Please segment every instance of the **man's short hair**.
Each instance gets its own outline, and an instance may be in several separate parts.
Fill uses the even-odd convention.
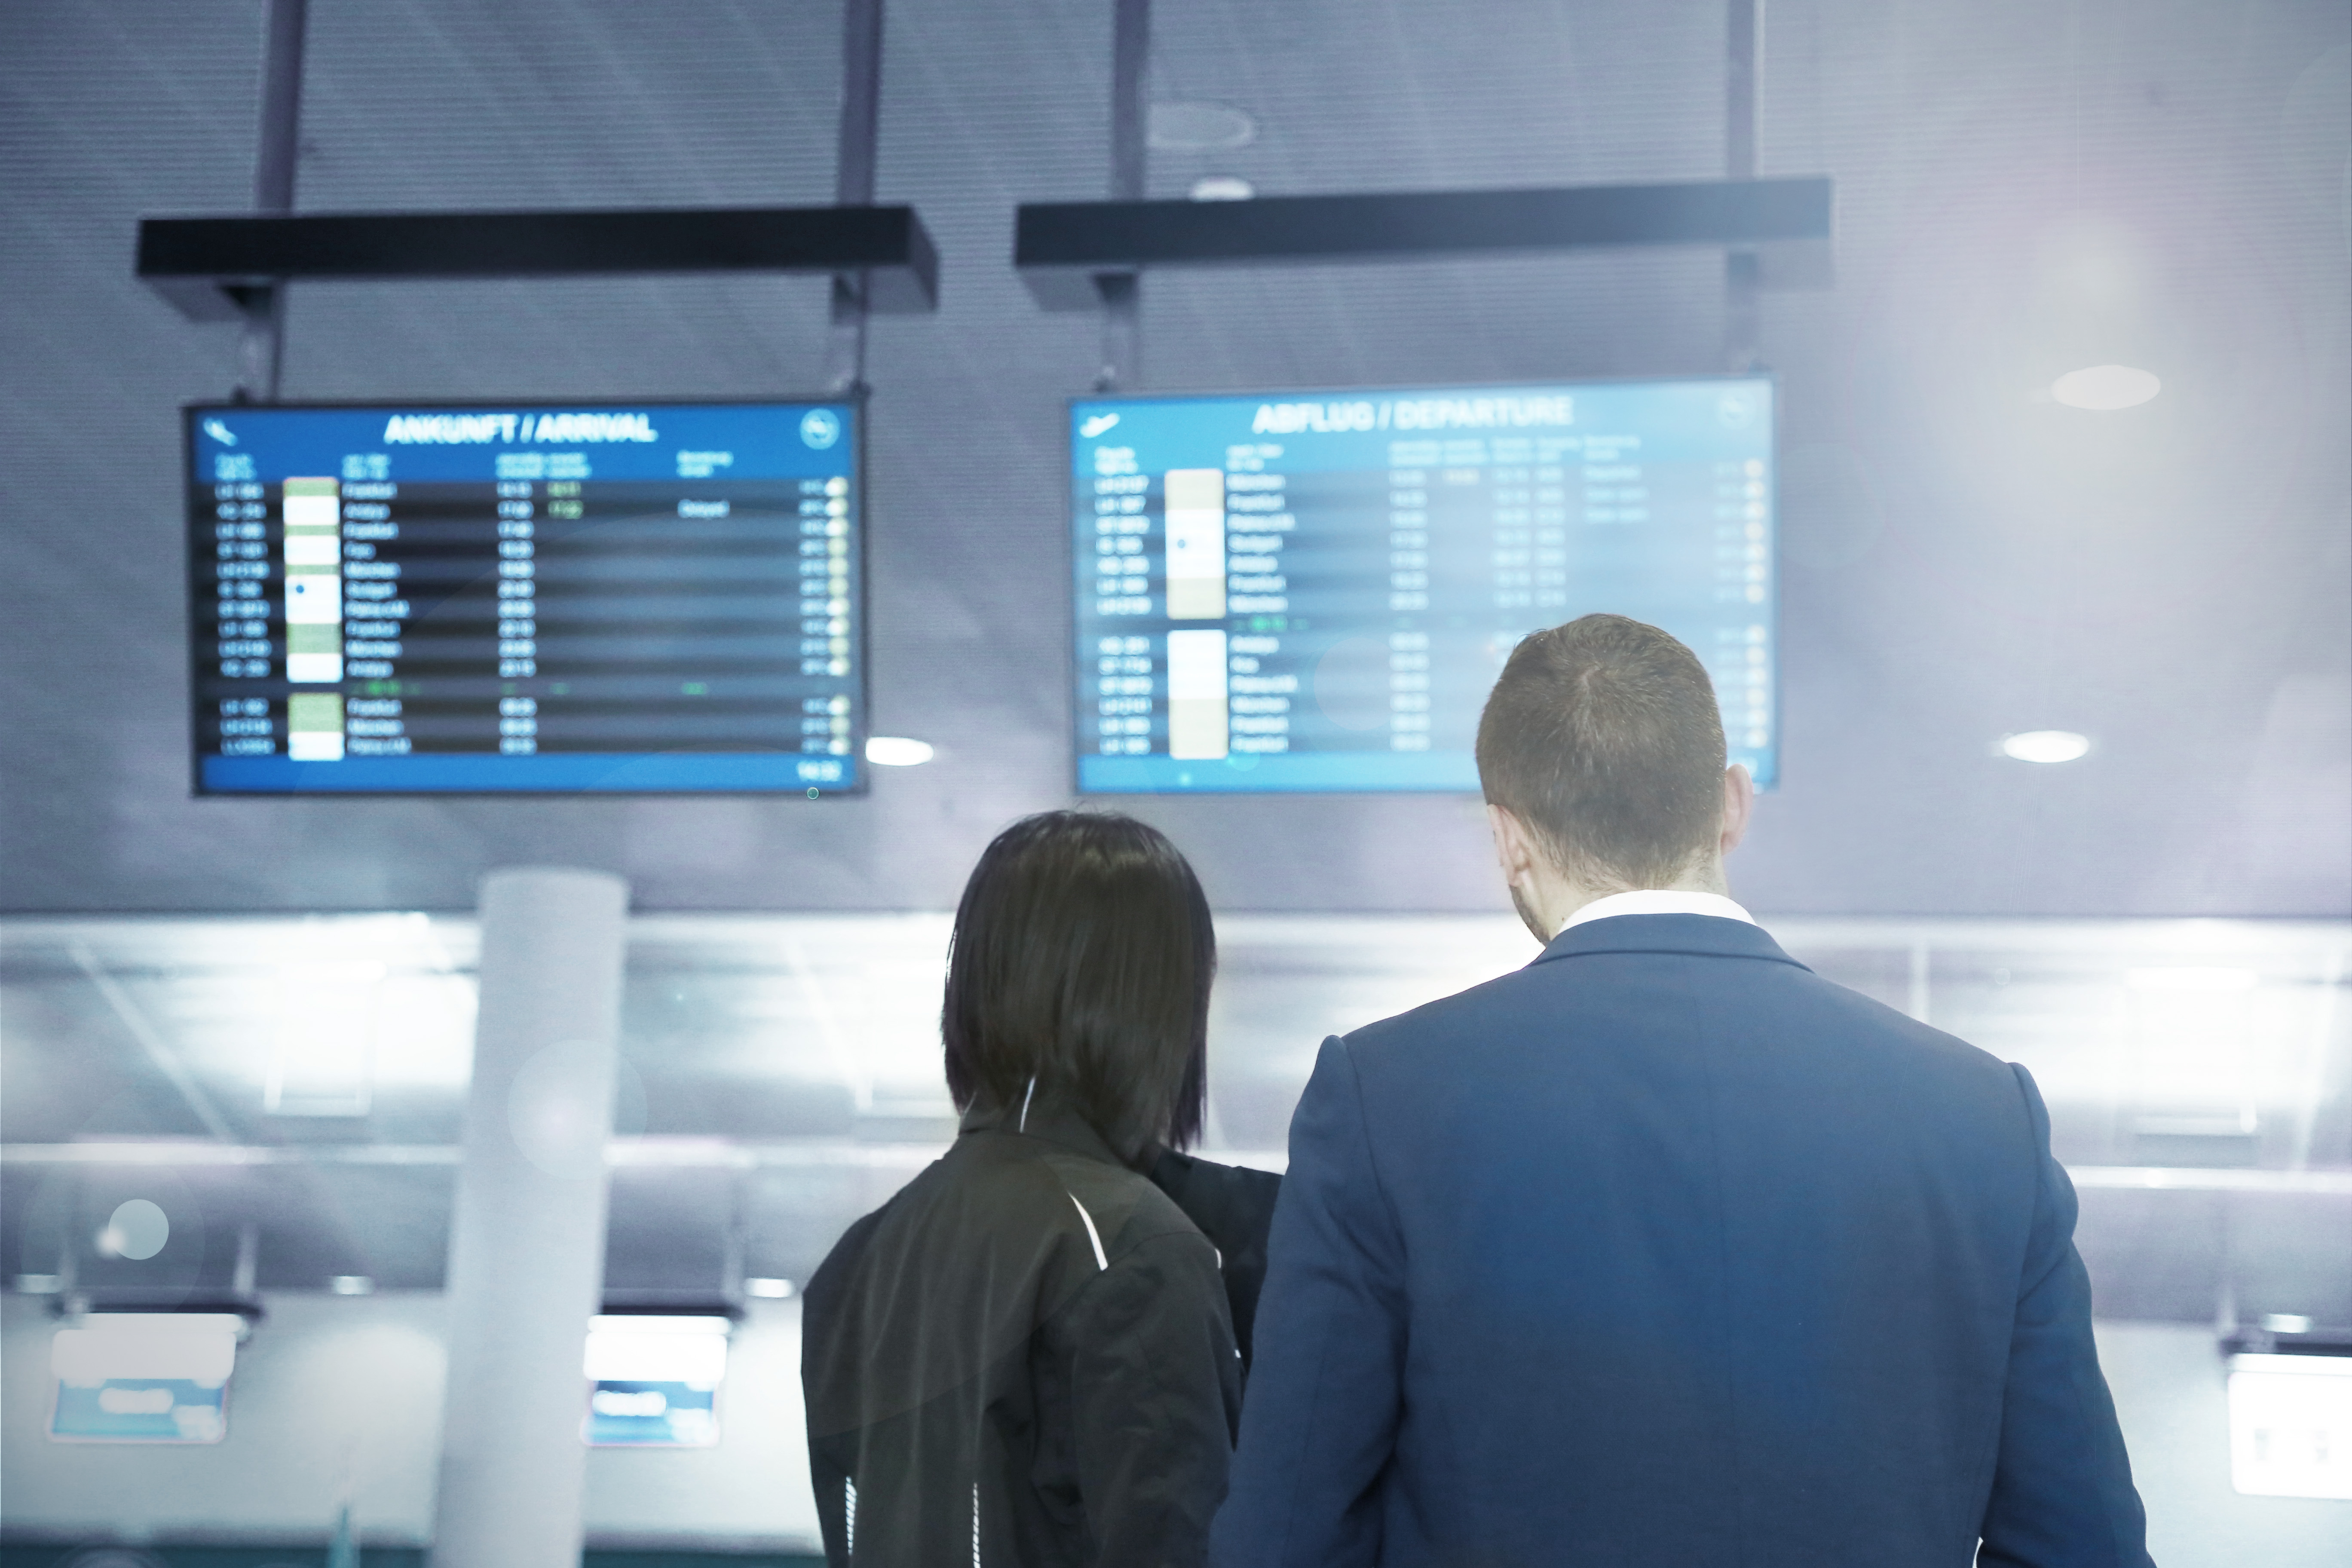
[[[1690,649],[1664,631],[1622,616],[1597,613],[1528,637],[1516,647],[1483,710],[1475,750],[1485,797],[1528,826],[1558,867],[1589,887],[1622,891],[1668,887],[1714,847],[1720,830],[1726,743],[1716,698],[1706,671]]]
[[[1210,908],[1192,867],[1163,834],[1137,819],[1108,812],[1051,811],[1016,821],[986,847],[968,881],[955,915],[942,1013],[946,1078],[956,1105],[1008,1109],[1024,1102],[1031,1086],[1078,1111],[1121,1157],[1133,1163],[1155,1142],[1181,1149],[1198,1140],[1205,1113],[1206,1022],[1217,953]]]

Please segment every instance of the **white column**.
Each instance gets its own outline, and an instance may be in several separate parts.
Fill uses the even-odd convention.
[[[432,1568],[578,1568],[583,1544],[584,1344],[588,1321],[600,1305],[606,1205],[604,1146],[610,1134],[627,895],[625,880],[601,872],[519,868],[492,873],[482,884],[478,1015],[447,1277],[448,1374]]]

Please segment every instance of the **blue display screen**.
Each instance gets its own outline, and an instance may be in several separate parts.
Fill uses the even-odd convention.
[[[1622,614],[1664,627],[1695,650],[1715,680],[1730,754],[1769,789],[1778,779],[1773,383],[1761,377],[1384,391],[1074,400],[1070,413],[1079,787],[1083,793],[1476,791],[1474,738],[1480,710],[1504,659],[1528,633],[1597,611]]]
[[[593,1386],[585,1438],[593,1446],[659,1447],[709,1447],[718,1441],[716,1388],[681,1381],[597,1380]]]
[[[186,410],[196,790],[205,794],[482,793],[845,793],[862,789],[866,706],[860,406],[851,401],[751,404],[200,406]]]
[[[184,1379],[116,1378],[84,1386],[62,1382],[58,1384],[49,1431],[51,1438],[63,1441],[216,1444],[226,1436],[226,1385]]]

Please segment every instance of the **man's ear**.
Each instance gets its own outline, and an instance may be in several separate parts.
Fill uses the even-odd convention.
[[[1723,819],[1718,846],[1719,855],[1728,855],[1742,841],[1751,821],[1755,792],[1752,778],[1744,765],[1735,763],[1727,768],[1724,779]]]
[[[1518,886],[1533,869],[1536,858],[1532,837],[1524,824],[1506,807],[1489,803],[1486,809],[1498,863],[1508,885]]]

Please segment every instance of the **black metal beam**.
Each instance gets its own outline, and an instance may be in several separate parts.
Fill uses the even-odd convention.
[[[1108,126],[1110,159],[1109,198],[1114,202],[1140,202],[1148,190],[1149,133],[1148,78],[1150,49],[1151,0],[1114,0]],[[1096,392],[1109,392],[1133,384],[1141,372],[1140,279],[1130,271],[1122,276],[1097,279],[1096,300],[1103,312],[1102,353],[1094,385]]]
[[[1166,267],[1390,261],[1532,251],[1653,246],[1732,245],[1757,248],[1766,282],[1790,288],[1827,283],[1834,188],[1827,176],[1562,188],[1268,197],[1236,202],[1125,201],[1024,205],[1018,209],[1014,261],[1034,295],[1048,310],[1096,309],[1104,300],[1098,279]]]
[[[836,147],[836,206],[872,207],[877,189],[880,82],[886,30],[883,0],[844,0],[843,14],[842,101]],[[869,320],[870,279],[864,273],[835,273],[832,283],[824,384],[828,394],[845,396],[864,388]]]
[[[765,272],[819,275],[866,275],[872,310],[916,314],[936,309],[938,260],[931,239],[913,208],[900,205],[148,218],[140,224],[137,273],[193,320],[233,320],[254,289],[288,279],[505,279],[679,273]]]
[[[1726,37],[1726,174],[1732,180],[1750,180],[1756,175],[1764,0],[1727,0]],[[1725,256],[1725,368],[1738,374],[1755,371],[1759,360],[1761,319],[1759,296],[1763,280],[1759,257],[1750,248],[1728,247]]]
[[[293,212],[299,152],[307,0],[268,0],[262,98],[255,181],[255,212],[263,216],[284,216]],[[245,318],[239,353],[240,373],[236,395],[240,401],[276,402],[282,374],[286,316],[285,291],[273,286],[247,290],[238,301]]]

